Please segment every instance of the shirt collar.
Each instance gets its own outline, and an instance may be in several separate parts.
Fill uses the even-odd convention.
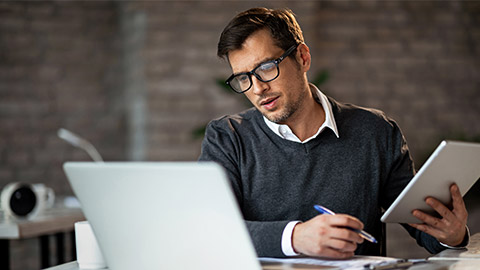
[[[320,91],[316,86],[310,83],[309,85],[312,92],[315,96],[317,101],[319,101],[325,112],[325,121],[316,133],[312,137],[308,138],[302,142],[291,130],[287,125],[283,125],[275,123],[269,120],[264,116],[263,117],[266,124],[274,133],[283,138],[292,141],[303,143],[305,143],[315,138],[326,128],[330,128],[335,134],[337,138],[339,138],[339,134],[330,102],[328,100],[327,96]]]

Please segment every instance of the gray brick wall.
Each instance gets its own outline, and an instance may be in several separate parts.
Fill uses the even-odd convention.
[[[478,121],[480,100],[479,77],[479,37],[480,25],[479,18],[480,6],[478,2],[464,1],[457,2],[449,1],[370,1],[342,3],[333,2],[323,2],[317,8],[318,24],[314,31],[313,43],[314,61],[317,68],[326,68],[332,76],[324,88],[331,95],[340,100],[381,109],[398,121],[404,131],[413,155],[419,166],[434,147],[444,138],[455,138],[462,134],[479,137],[480,127]]]
[[[194,130],[203,127],[210,119],[229,113],[234,113],[248,107],[243,97],[225,92],[215,81],[231,74],[228,65],[216,57],[216,47],[221,30],[236,13],[253,6],[290,7],[297,15],[313,57],[310,79],[326,69],[330,78],[321,88],[328,94],[341,101],[382,109],[399,123],[405,134],[418,167],[442,138],[479,137],[480,73],[479,49],[480,33],[480,2],[474,1],[186,1],[120,1],[82,2],[46,1],[16,2],[2,1],[0,5],[0,188],[11,181],[44,182],[53,187],[59,195],[72,194],[60,165],[66,160],[90,160],[85,153],[68,145],[56,137],[57,128],[65,127],[92,141],[106,160],[195,160],[199,154],[201,140],[193,135]],[[409,254],[424,255],[415,250]]]
[[[0,187],[11,181],[44,182],[54,187],[59,194],[71,193],[61,168],[62,163],[67,160],[89,160],[85,153],[71,147],[56,137],[57,128],[64,127],[70,129],[91,140],[108,159],[125,159],[125,141],[123,104],[118,104],[123,93],[117,82],[120,75],[118,69],[117,24],[114,6],[107,2],[90,3],[38,2],[1,2],[0,7],[0,174]]]

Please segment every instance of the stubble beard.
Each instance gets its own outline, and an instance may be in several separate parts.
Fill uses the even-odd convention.
[[[304,101],[306,97],[306,91],[301,91],[301,92],[297,98],[297,99],[289,103],[285,104],[284,108],[282,109],[281,107],[281,111],[279,115],[272,114],[268,115],[264,114],[265,117],[270,121],[278,124],[282,124],[286,122],[295,112],[297,112],[304,102]]]

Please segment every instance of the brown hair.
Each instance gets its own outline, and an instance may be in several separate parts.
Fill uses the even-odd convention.
[[[250,35],[259,30],[268,28],[274,40],[275,45],[285,50],[296,44],[304,43],[302,31],[294,16],[293,12],[288,8],[275,10],[264,8],[253,8],[240,13],[232,19],[222,32],[218,45],[217,51],[217,55],[222,58],[228,58],[228,53],[234,50],[241,49],[244,42]]]

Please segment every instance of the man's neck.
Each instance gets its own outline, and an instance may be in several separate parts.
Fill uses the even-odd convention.
[[[281,123],[288,125],[294,134],[302,141],[303,141],[317,133],[318,130],[322,125],[325,121],[325,112],[321,104],[316,101],[314,97],[315,93],[310,92],[309,94],[305,99],[304,103],[285,123]]]

